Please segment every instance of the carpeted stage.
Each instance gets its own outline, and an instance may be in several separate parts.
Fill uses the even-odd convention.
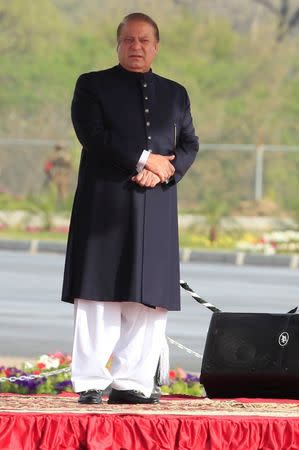
[[[214,400],[177,396],[164,396],[159,405],[109,405],[105,402],[101,405],[79,405],[75,394],[28,396],[9,394],[0,394],[0,450],[7,450],[80,450],[202,450],[299,450],[299,400],[256,400],[250,399]]]

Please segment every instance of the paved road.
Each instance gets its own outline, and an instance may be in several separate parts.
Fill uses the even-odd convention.
[[[71,352],[72,330],[72,306],[59,301],[64,260],[64,256],[49,254],[34,254],[2,251],[0,255],[0,355],[33,357],[46,352]],[[286,312],[299,303],[299,281],[298,272],[285,268],[254,267],[211,264],[182,264],[181,276],[201,295],[225,311],[254,312]],[[182,312],[169,313],[167,335],[196,351],[202,354],[211,313],[192,299],[188,294],[182,293]],[[189,370],[198,371],[200,367],[200,360],[170,345],[171,367],[181,366]]]

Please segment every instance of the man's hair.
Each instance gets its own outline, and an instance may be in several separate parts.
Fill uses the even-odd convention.
[[[133,13],[129,14],[123,18],[122,22],[118,25],[117,32],[117,42],[119,43],[121,33],[123,26],[132,21],[142,21],[147,23],[152,26],[154,30],[154,34],[157,42],[159,42],[160,38],[160,36],[159,29],[155,21],[149,16],[143,13],[135,12],[137,13]]]

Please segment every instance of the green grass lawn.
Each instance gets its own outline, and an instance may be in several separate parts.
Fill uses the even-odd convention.
[[[0,232],[0,239],[15,240],[36,240],[59,241],[66,241],[67,237],[67,233],[46,231],[34,232],[28,232],[20,230],[5,230]]]

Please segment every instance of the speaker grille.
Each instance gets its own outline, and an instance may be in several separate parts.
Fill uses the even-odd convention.
[[[282,354],[287,350],[279,345],[278,340],[281,333],[288,328],[288,324],[289,318],[285,315],[255,314],[221,313],[215,313],[212,318],[208,334],[206,346],[204,354],[204,361],[207,369],[211,368],[226,372],[232,369],[237,369],[241,372],[245,372],[258,370],[265,371],[280,367]]]
[[[287,314],[229,313],[214,313],[212,317],[206,343],[200,380],[204,385],[209,396],[244,396],[298,398],[299,394],[299,315]]]

